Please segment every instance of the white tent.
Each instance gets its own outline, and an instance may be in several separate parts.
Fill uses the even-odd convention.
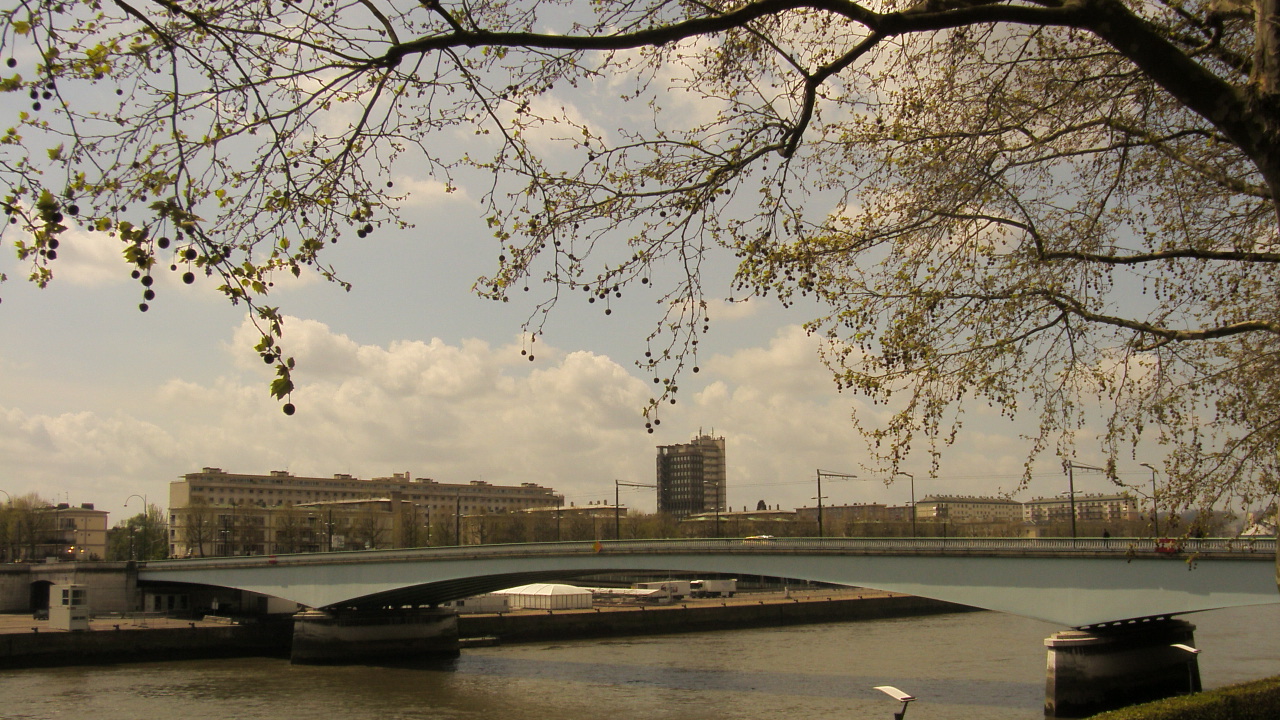
[[[592,607],[592,593],[586,589],[568,585],[536,583],[498,591],[493,594],[508,596],[511,607],[516,608],[553,610],[562,609],[588,609]]]

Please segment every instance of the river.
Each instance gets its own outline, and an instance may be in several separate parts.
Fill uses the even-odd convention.
[[[892,684],[918,697],[906,716],[912,720],[1035,720],[1043,717],[1045,638],[1060,628],[1042,622],[989,612],[914,618],[603,640],[585,640],[467,649],[458,660],[430,667],[337,667],[291,666],[284,660],[259,658],[0,671],[0,718],[11,720],[86,718],[93,720],[474,720],[838,720],[889,719],[901,706],[872,687]],[[1203,682],[1209,688],[1280,673],[1280,605],[1214,611],[1188,616],[1196,625]]]

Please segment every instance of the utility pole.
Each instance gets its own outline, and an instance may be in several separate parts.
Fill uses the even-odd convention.
[[[1071,520],[1071,536],[1073,540],[1077,537],[1075,493],[1074,488],[1074,470],[1079,469],[1087,471],[1105,472],[1104,468],[1076,463],[1070,460],[1064,460],[1064,466],[1069,478],[1069,493]]]
[[[916,505],[914,491],[914,475],[905,471],[900,471],[895,474],[906,476],[910,479],[911,491],[911,513],[912,535],[913,539],[917,537],[917,520]]]
[[[647,484],[624,482],[615,479],[615,508],[614,512],[615,518],[615,540],[620,540],[620,493],[619,488],[622,486],[642,488],[656,488],[656,484]]]
[[[1158,539],[1160,535],[1158,521],[1157,486],[1156,485],[1157,471],[1153,466],[1147,463],[1141,463],[1140,465],[1151,470],[1152,476],[1151,480],[1152,484],[1152,502],[1153,512],[1152,516],[1153,528],[1153,534]]]
[[[838,479],[855,479],[858,477],[853,474],[830,472],[819,469],[816,471],[817,477],[817,507],[818,535],[820,538],[824,537],[823,512],[822,478],[825,476]]]

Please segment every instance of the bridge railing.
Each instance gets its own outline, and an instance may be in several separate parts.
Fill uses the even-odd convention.
[[[1067,555],[1076,554],[1142,557],[1178,556],[1229,557],[1268,559],[1276,553],[1275,538],[1201,538],[1179,539],[1093,538],[777,538],[765,537],[743,538],[593,541],[482,545],[386,550],[350,551],[288,555],[220,557],[146,562],[145,567],[152,570],[196,569],[209,566],[228,567],[418,561],[431,559],[448,560],[482,558],[598,554],[796,553],[936,555]]]

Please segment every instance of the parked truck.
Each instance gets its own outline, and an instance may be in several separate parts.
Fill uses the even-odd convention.
[[[691,595],[691,581],[673,580],[668,580],[664,581],[635,583],[632,589],[640,589],[661,590],[665,592],[672,601],[675,601]]]
[[[715,580],[696,580],[690,581],[690,595],[695,598],[718,597],[733,597],[736,592],[736,579],[717,579]]]

